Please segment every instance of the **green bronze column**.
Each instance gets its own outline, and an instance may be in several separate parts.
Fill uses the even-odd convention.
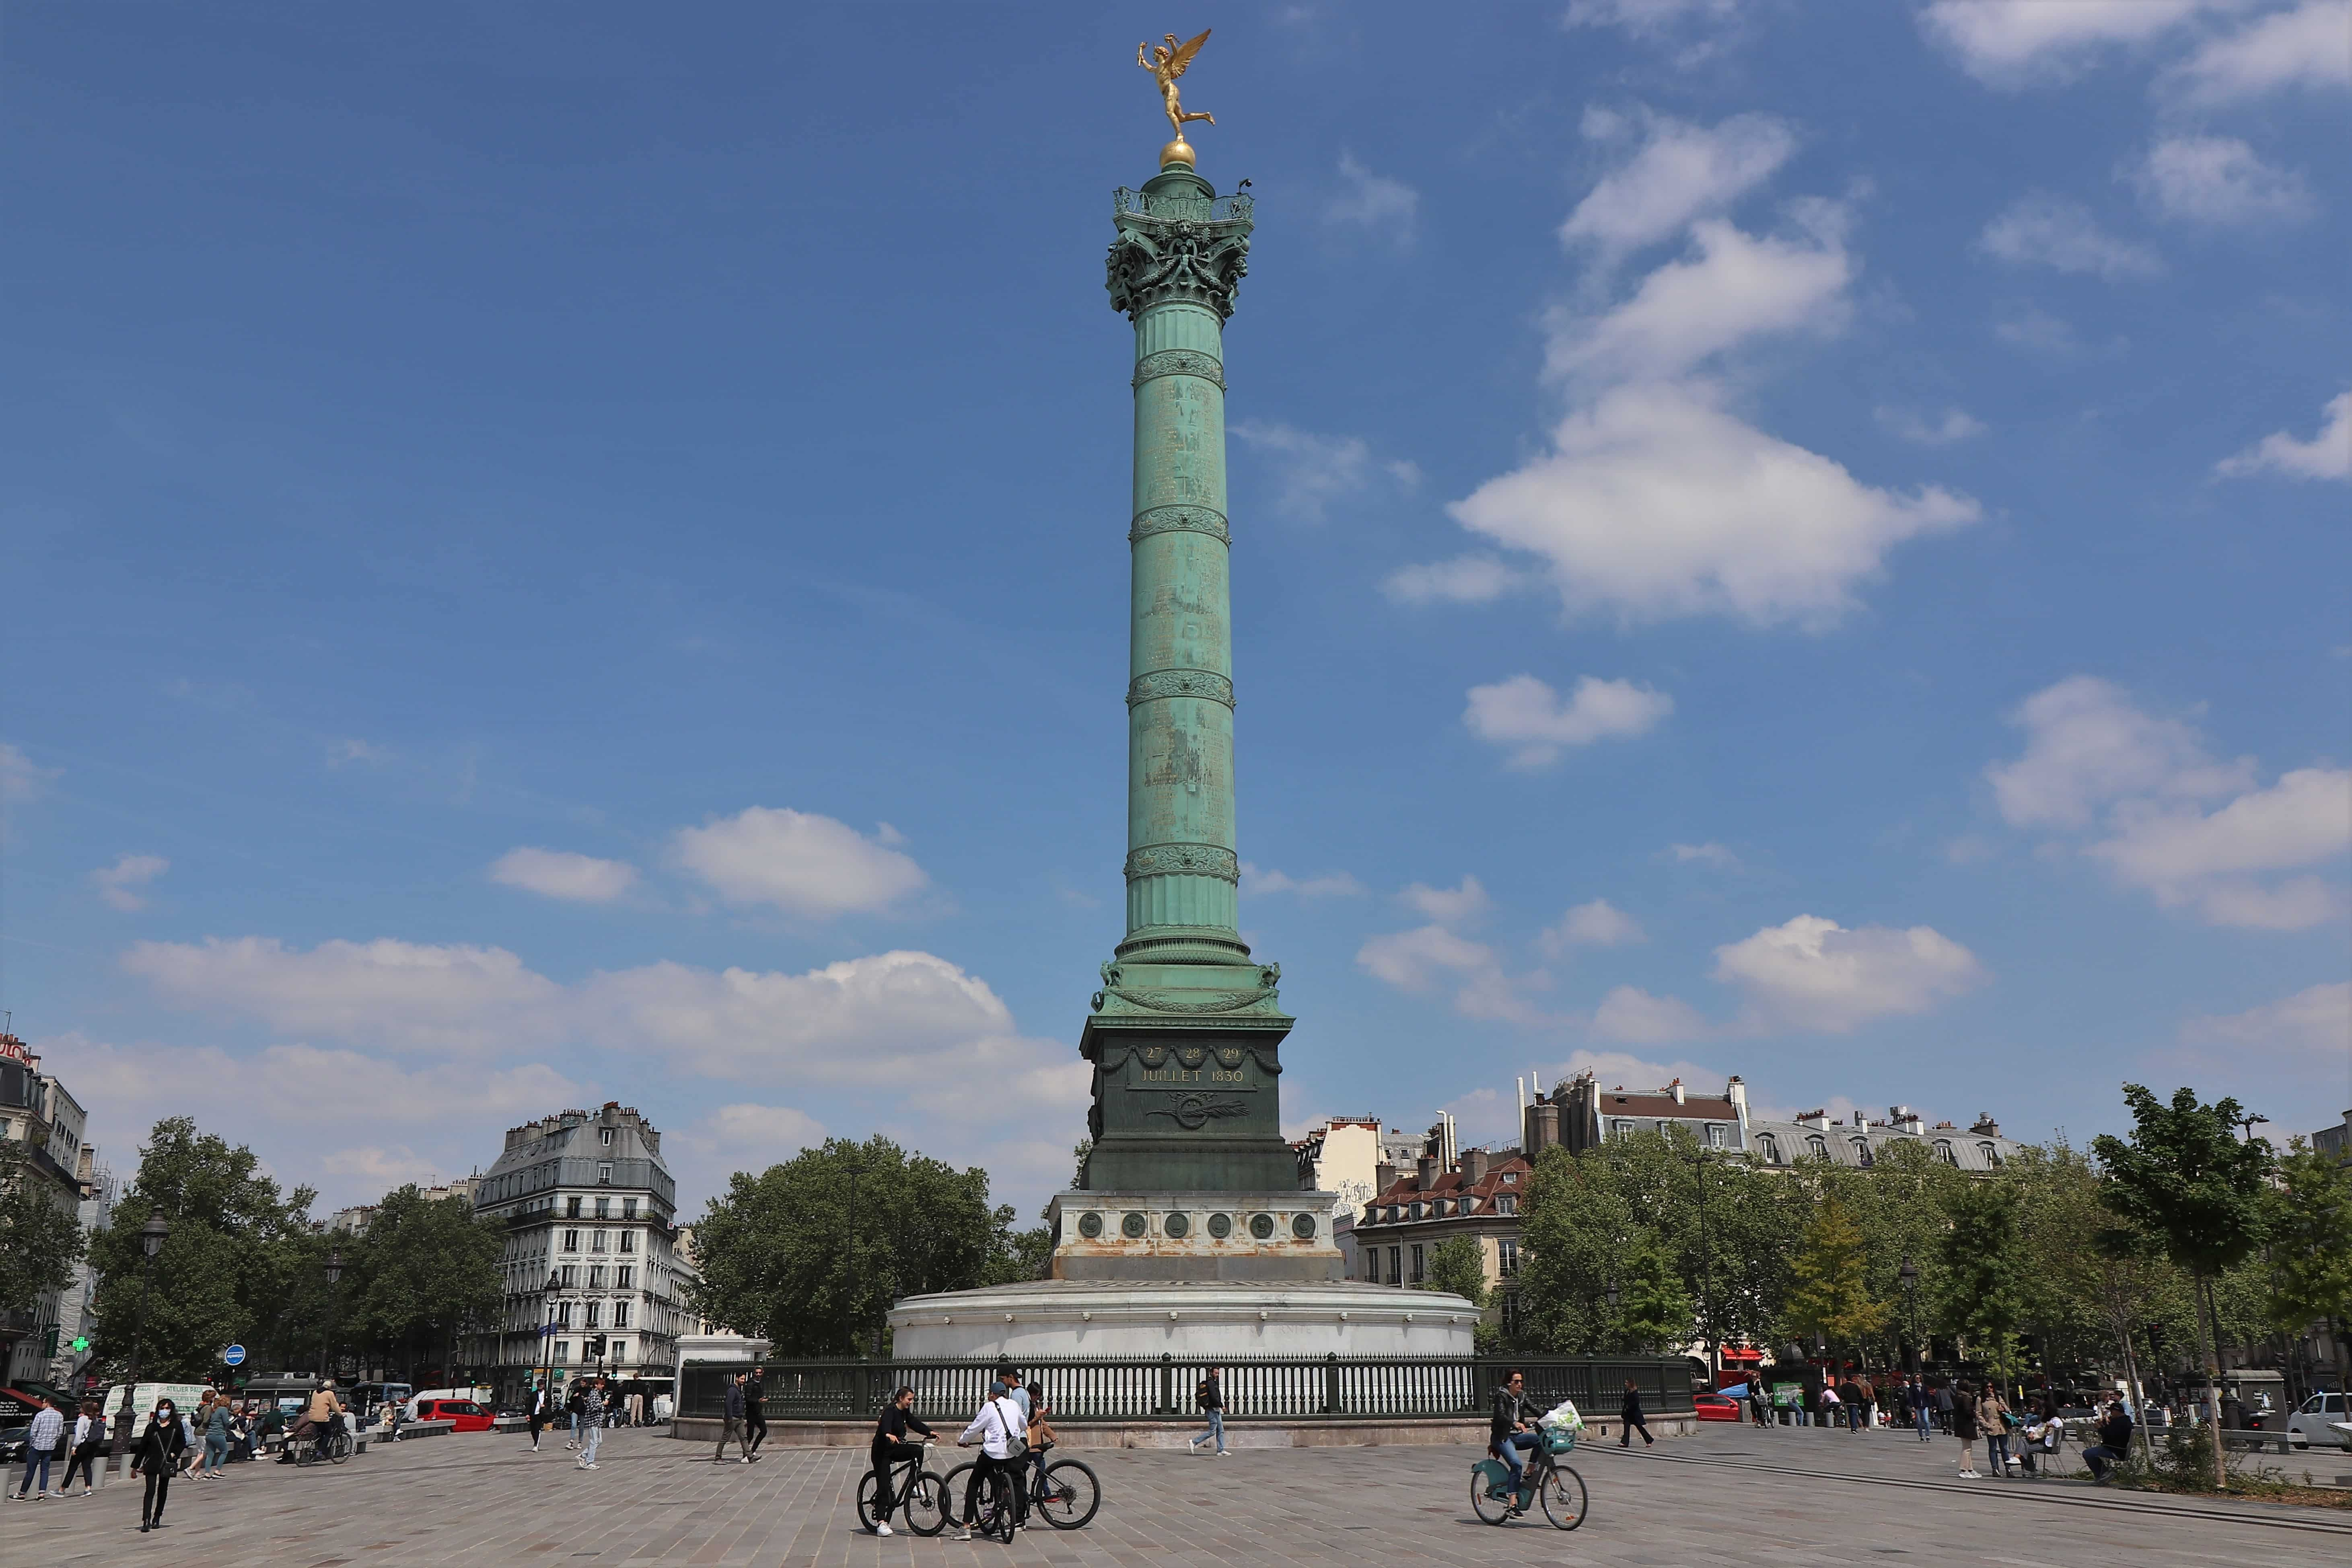
[[[1097,1193],[1296,1193],[1296,1162],[1279,1130],[1279,1047],[1294,1020],[1280,1010],[1277,967],[1256,964],[1238,935],[1229,522],[1226,508],[1223,330],[1246,266],[1253,207],[1247,195],[1221,196],[1193,170],[1191,148],[1172,141],[1156,179],[1117,193],[1107,281],[1112,305],[1134,322],[1134,471],[1129,529],[1131,572],[1126,935],[1104,969],[1080,1047],[1094,1067],[1093,1146],[1080,1190]],[[1286,1231],[1279,1244],[1309,1242]]]

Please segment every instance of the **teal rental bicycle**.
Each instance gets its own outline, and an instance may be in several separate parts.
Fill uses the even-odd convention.
[[[1499,1526],[1539,1503],[1549,1522],[1561,1531],[1575,1531],[1585,1520],[1589,1501],[1585,1486],[1578,1472],[1559,1459],[1574,1448],[1575,1434],[1571,1430],[1543,1428],[1541,1444],[1523,1462],[1521,1484],[1515,1494],[1510,1486],[1508,1468],[1491,1455],[1474,1465],[1471,1493],[1474,1510],[1483,1521]]]

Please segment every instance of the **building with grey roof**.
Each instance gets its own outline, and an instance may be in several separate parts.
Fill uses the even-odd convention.
[[[1947,1120],[1929,1124],[1909,1106],[1892,1105],[1885,1121],[1872,1120],[1858,1113],[1848,1119],[1832,1120],[1823,1110],[1809,1111],[1790,1121],[1752,1121],[1748,1128],[1758,1164],[1766,1167],[1788,1167],[1811,1158],[1854,1168],[1872,1167],[1888,1147],[1909,1141],[1927,1147],[1933,1157],[1967,1172],[1985,1174],[1998,1169],[2016,1157],[2025,1145],[2001,1135],[1998,1122],[1986,1113],[1964,1129]]]

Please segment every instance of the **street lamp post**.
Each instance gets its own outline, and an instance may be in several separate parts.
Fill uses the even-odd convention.
[[[848,1231],[846,1247],[850,1286],[851,1334],[853,1346],[862,1354],[869,1353],[859,1344],[864,1326],[859,1321],[862,1300],[862,1274],[857,1229],[857,1185],[859,1177],[866,1173],[867,1162],[862,1155],[845,1161],[849,1179]],[[878,1330],[872,1343],[870,1354],[879,1356]]]
[[[325,1330],[322,1334],[320,1381],[323,1385],[328,1376],[330,1343],[333,1332],[337,1294],[334,1288],[339,1281],[343,1261],[338,1249],[331,1249],[324,1267],[324,1276],[329,1288],[329,1295]]]
[[[143,1349],[143,1323],[152,1286],[152,1264],[169,1234],[171,1228],[160,1212],[152,1212],[139,1232],[143,1253],[142,1294],[136,1320],[123,1406],[119,1416],[110,1469],[120,1472],[125,1465],[134,1423],[132,1403],[137,1395],[141,1356]]]
[[[1910,1364],[1907,1370],[1915,1375],[1920,1372],[1922,1360],[1916,1334],[1916,1291],[1918,1272],[1906,1252],[1897,1274],[1906,1296],[1906,1337],[1908,1343]]]
[[[1699,1231],[1702,1269],[1701,1312],[1704,1331],[1707,1343],[1711,1383],[1719,1383],[1721,1367],[1719,1344],[1712,1304],[1712,1263],[1707,1228],[1706,1185],[1705,1177],[1706,1152],[1704,1145],[1696,1145],[1694,1150],[1698,1196]]]

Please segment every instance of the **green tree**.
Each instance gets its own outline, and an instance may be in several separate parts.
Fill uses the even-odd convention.
[[[1520,1203],[1521,1238],[1520,1334],[1530,1349],[1563,1354],[1594,1354],[1609,1347],[1618,1337],[1604,1296],[1638,1230],[1632,1206],[1622,1197],[1612,1165],[1601,1149],[1576,1155],[1557,1145],[1542,1151],[1534,1161]]]
[[[1012,1248],[1011,1207],[990,1206],[988,1173],[975,1166],[959,1171],[877,1136],[862,1144],[835,1138],[759,1174],[737,1172],[694,1228],[700,1281],[694,1302],[699,1314],[749,1334],[766,1336],[784,1354],[847,1354],[869,1348],[892,1302],[904,1296],[969,1288],[987,1282]]]
[[[1948,1332],[1967,1336],[2003,1385],[2012,1383],[2018,1372],[2017,1330],[2022,1316],[2024,1253],[2019,1191],[2011,1183],[1999,1180],[1966,1182],[1947,1194],[1944,1207],[1949,1224],[1937,1250],[1943,1268],[1940,1316]]]
[[[63,1289],[71,1281],[73,1267],[85,1254],[88,1239],[71,1207],[59,1205],[62,1188],[34,1166],[28,1147],[22,1140],[0,1140],[0,1310],[28,1308],[42,1292]]]
[[[189,1117],[157,1122],[142,1152],[139,1170],[114,1207],[110,1226],[93,1237],[89,1254],[98,1277],[95,1335],[102,1364],[117,1375],[128,1371],[147,1267],[140,1233],[149,1216],[161,1212],[172,1228],[154,1265],[138,1357],[142,1377],[184,1380],[212,1371],[221,1348],[235,1341],[247,1344],[254,1366],[302,1364],[317,1348],[326,1289],[313,1260],[323,1249],[308,1218],[316,1194],[306,1186],[283,1195],[248,1148],[199,1131]]]
[[[1892,1309],[1873,1295],[1868,1281],[1870,1258],[1865,1238],[1842,1198],[1834,1192],[1822,1196],[1790,1264],[1791,1284],[1785,1308],[1785,1323],[1799,1334],[1818,1334],[1833,1346],[1855,1346],[1870,1341],[1885,1328]]]
[[[1475,1306],[1484,1307],[1486,1298],[1484,1256],[1480,1243],[1471,1236],[1458,1235],[1438,1242],[1429,1254],[1425,1281],[1421,1288],[1460,1295]]]
[[[502,1258],[506,1232],[500,1222],[477,1218],[471,1202],[462,1197],[427,1199],[413,1183],[387,1195],[352,1249],[341,1283],[339,1337],[373,1342],[413,1372],[420,1354],[439,1351],[444,1372],[454,1377],[456,1343],[461,1336],[496,1325],[503,1304]]]
[[[1619,1288],[1620,1303],[1615,1330],[1623,1348],[1658,1354],[1690,1337],[1694,1324],[1694,1303],[1681,1275],[1662,1246],[1651,1241],[1636,1244],[1628,1254]]]
[[[2237,1138],[2242,1108],[2231,1097],[2203,1105],[2189,1087],[2179,1088],[2168,1105],[2141,1085],[2126,1083],[2122,1091],[2136,1122],[2129,1140],[2101,1134],[2092,1145],[2107,1182],[2107,1205],[2127,1226],[2159,1242],[2168,1257],[2192,1277],[2210,1421],[2218,1430],[2220,1374],[2213,1281],[2249,1256],[2262,1239],[2267,1177],[2273,1163],[2272,1148],[2263,1140]],[[2222,1444],[2212,1446],[2215,1485],[2227,1485]]]
[[[2352,1319],[2352,1172],[2334,1158],[2313,1150],[2297,1135],[2279,1163],[2280,1186],[2270,1195],[2268,1225],[2269,1315],[2273,1326],[2289,1336],[2300,1335],[2314,1321],[2326,1321],[2340,1358],[2345,1357],[2345,1330]],[[2352,1359],[2339,1360],[2338,1383],[2352,1376]]]

